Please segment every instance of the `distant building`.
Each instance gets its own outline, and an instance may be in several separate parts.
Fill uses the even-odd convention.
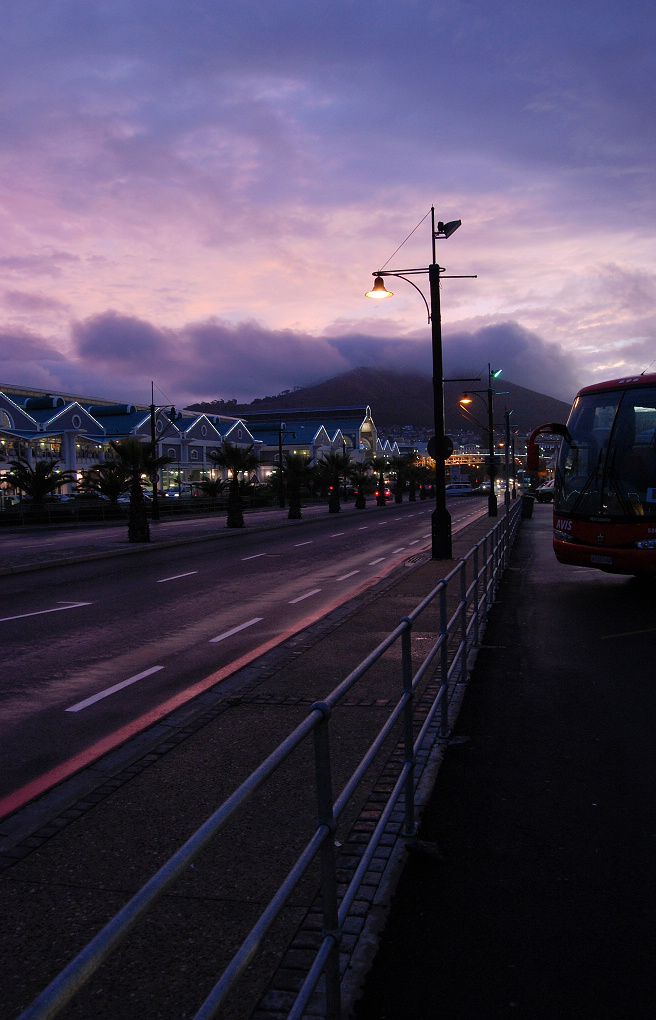
[[[11,386],[0,386],[0,488],[6,489],[7,462],[20,456],[30,463],[46,459],[59,460],[61,469],[74,471],[80,481],[84,472],[111,457],[110,441],[135,436],[146,444],[154,436],[158,456],[169,456],[172,462],[162,471],[160,486],[163,490],[184,491],[204,477],[214,477],[218,470],[209,456],[226,440],[241,447],[253,445],[259,457],[258,481],[265,482],[280,459],[281,452],[303,453],[315,464],[329,451],[345,451],[354,460],[365,460],[375,456],[393,457],[399,453],[398,444],[380,441],[368,406],[360,407],[287,410],[276,416],[269,411],[245,414],[240,418],[165,407],[130,404]]]

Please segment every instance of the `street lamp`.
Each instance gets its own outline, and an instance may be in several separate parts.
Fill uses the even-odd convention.
[[[381,299],[393,296],[393,292],[386,290],[384,277],[394,277],[403,279],[417,290],[425,304],[431,329],[434,409],[434,456],[436,467],[435,506],[432,517],[432,558],[438,560],[452,558],[451,517],[447,508],[444,463],[449,455],[449,440],[445,434],[444,411],[444,388],[440,296],[440,278],[445,270],[436,263],[436,239],[446,239],[460,227],[462,221],[454,220],[446,223],[439,221],[435,230],[434,207],[431,207],[432,262],[427,268],[403,270],[380,270],[372,274],[375,278],[373,287],[365,296],[376,299]],[[409,277],[427,274],[429,279],[430,306],[422,291]],[[445,277],[450,278],[476,278],[472,277]]]
[[[493,370],[488,363],[488,390],[467,390],[460,400],[460,405],[465,405],[471,402],[470,394],[474,394],[484,401],[483,393],[487,395],[487,405],[488,419],[487,426],[489,450],[488,455],[488,474],[490,482],[490,490],[488,498],[488,516],[496,517],[498,513],[498,503],[495,489],[496,467],[496,460],[494,450],[494,410],[493,405],[494,391],[492,385],[492,380],[498,378],[503,369]]]
[[[285,422],[280,422],[278,428],[279,470],[279,506],[282,510],[285,506],[285,490],[283,472],[283,461],[282,463],[283,454],[282,450],[283,438],[285,435],[289,438],[297,438],[294,432],[284,433]]]

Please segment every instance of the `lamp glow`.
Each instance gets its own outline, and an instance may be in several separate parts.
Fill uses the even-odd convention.
[[[384,281],[381,276],[376,276],[373,288],[365,294],[368,298],[381,299],[393,296],[393,292],[388,291],[385,287]]]

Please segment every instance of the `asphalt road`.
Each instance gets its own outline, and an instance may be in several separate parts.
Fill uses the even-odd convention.
[[[148,556],[107,559],[0,578],[0,632],[5,666],[0,675],[0,800],[82,755],[87,762],[165,714],[335,608],[430,544],[430,502],[373,508],[362,514],[331,516],[289,529],[224,533],[220,542],[148,550]],[[480,512],[479,500],[452,500],[453,529]],[[47,541],[63,541],[55,533]]]

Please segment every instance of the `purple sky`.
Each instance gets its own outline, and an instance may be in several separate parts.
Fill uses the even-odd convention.
[[[479,374],[490,362],[514,382],[568,400],[582,383],[640,372],[656,362],[655,102],[656,17],[646,0],[441,0],[380,0],[375,4],[344,0],[3,0],[0,42],[0,382],[147,402],[154,379],[157,398],[181,405],[204,398],[249,399],[312,383],[362,364],[430,370],[430,336],[423,302],[408,284],[395,280],[391,301],[367,301],[372,272],[385,263],[434,203],[438,220],[462,219],[461,229],[437,248],[448,274],[477,274],[478,278],[443,281],[442,310],[446,374]],[[387,268],[425,267],[431,257],[430,220],[425,219]]]

